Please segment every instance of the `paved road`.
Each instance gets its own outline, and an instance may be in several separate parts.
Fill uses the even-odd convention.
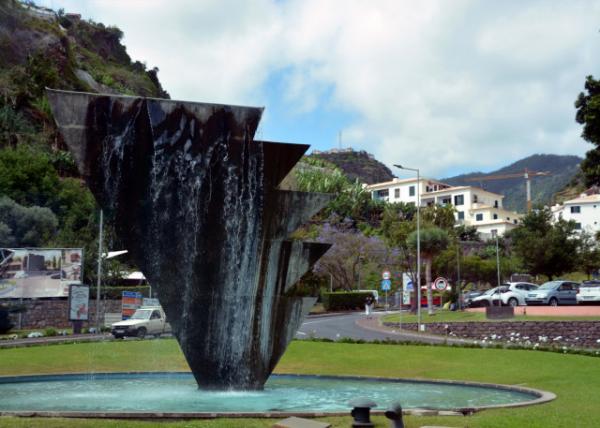
[[[371,319],[367,319],[363,313],[353,313],[349,314],[330,316],[315,316],[307,318],[300,328],[296,336],[297,339],[321,338],[336,340],[343,338],[359,339],[368,341],[379,340],[385,340],[406,341],[430,343],[444,343],[446,339],[438,336],[419,334],[415,332],[401,331],[383,328],[379,326],[378,319],[383,313],[376,313]],[[448,339],[448,342],[470,342],[460,339]]]

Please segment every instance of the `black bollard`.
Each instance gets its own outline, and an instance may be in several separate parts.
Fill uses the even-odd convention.
[[[370,409],[377,406],[376,403],[366,398],[361,397],[353,400],[349,402],[349,405],[353,407],[351,415],[354,419],[352,424],[352,428],[373,428],[374,426],[370,419]]]
[[[402,416],[402,408],[400,402],[395,402],[397,403],[393,403],[385,413],[386,418],[391,419],[391,428],[404,428]]]

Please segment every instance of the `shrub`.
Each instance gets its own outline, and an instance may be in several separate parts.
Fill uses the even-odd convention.
[[[44,329],[44,336],[48,337],[53,336],[57,336],[57,330],[51,327]]]
[[[368,293],[352,291],[350,292],[331,292],[323,293],[322,296],[323,305],[327,311],[348,310],[363,309]]]

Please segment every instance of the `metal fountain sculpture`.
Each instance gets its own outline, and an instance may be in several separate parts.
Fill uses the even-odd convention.
[[[199,386],[214,389],[261,389],[291,340],[314,299],[294,296],[294,285],[329,248],[328,244],[290,240],[287,236],[326,205],[331,195],[279,190],[278,186],[309,146],[253,140],[263,109],[259,108],[175,101],[169,100],[48,90],[48,97],[58,128],[97,201],[113,222],[117,233],[129,250],[133,259],[156,290],[177,339]]]

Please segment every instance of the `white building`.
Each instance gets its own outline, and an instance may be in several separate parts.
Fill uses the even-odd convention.
[[[567,221],[572,220],[576,222],[577,228],[579,230],[594,234],[600,230],[600,194],[593,194],[589,195],[584,193],[577,198],[566,201],[561,205],[556,205],[551,208],[554,218],[557,220],[561,218]]]
[[[421,195],[422,194],[452,187],[444,183],[434,180],[422,178],[419,186],[417,186],[417,179],[415,178],[401,179],[395,178],[391,181],[379,183],[366,186],[366,189],[371,192],[373,199],[393,203],[402,202],[417,204],[417,187],[419,187]]]
[[[392,203],[400,202],[417,204],[417,189],[420,189],[421,206],[436,205],[453,205],[456,211],[455,216],[457,223],[476,227],[477,231],[485,237],[490,237],[496,233],[501,236],[507,231],[516,227],[523,215],[504,209],[502,203],[504,196],[471,186],[458,186],[454,187],[442,182],[425,178],[417,185],[417,178],[397,179],[387,182],[366,186],[367,190],[371,192],[373,199]]]

